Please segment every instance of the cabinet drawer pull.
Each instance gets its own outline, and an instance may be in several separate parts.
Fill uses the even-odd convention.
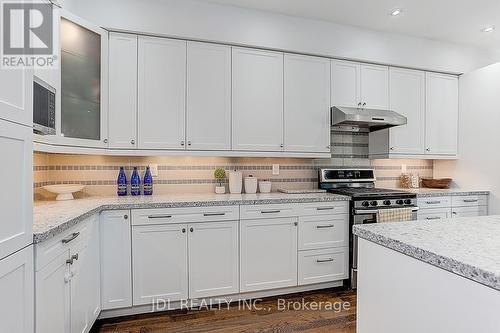
[[[279,213],[282,211],[280,210],[268,210],[266,211],[261,211],[262,214],[268,214]]]
[[[227,213],[222,212],[220,213],[203,213],[203,216],[207,217],[216,216],[223,216]]]
[[[62,239],[62,243],[65,244],[69,243],[70,242],[79,236],[80,232],[76,232],[66,238]]]
[[[426,217],[426,220],[436,220],[441,219],[441,217]]]
[[[172,216],[170,215],[150,215],[149,214],[148,219],[157,219],[168,218],[172,218]]]
[[[463,199],[463,202],[467,203],[471,203],[478,202],[478,199]]]
[[[335,208],[333,207],[317,207],[316,210],[321,211],[328,210],[332,210]]]
[[[426,201],[426,204],[437,204],[441,203],[441,201]]]
[[[76,254],[71,256],[71,259],[74,260],[78,260],[79,256],[78,253]]]
[[[328,228],[332,228],[335,226],[332,224],[328,224],[330,225],[317,225],[316,228],[319,229]]]
[[[330,258],[326,259],[319,259],[315,260],[317,261],[317,263],[333,262],[334,260],[333,258]]]

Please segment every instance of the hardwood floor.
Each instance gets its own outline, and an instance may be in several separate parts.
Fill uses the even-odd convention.
[[[240,309],[240,304],[233,302],[229,308],[196,310],[182,310],[152,314],[148,314],[100,321],[95,324],[95,332],[108,333],[155,333],[188,332],[214,332],[223,333],[246,332],[281,332],[298,332],[315,333],[322,332],[355,333],[356,329],[356,293],[352,291],[345,291],[337,289],[328,289],[319,291],[266,298],[256,304],[260,309]],[[308,308],[303,308],[303,304],[308,305]],[[313,308],[315,303],[317,308]]]

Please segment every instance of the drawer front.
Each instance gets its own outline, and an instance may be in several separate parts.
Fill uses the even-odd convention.
[[[291,217],[298,216],[300,209],[298,204],[271,204],[267,205],[244,205],[240,206],[240,219],[253,219],[268,218]]]
[[[453,196],[452,199],[452,206],[455,207],[479,206],[486,206],[487,204],[487,196],[485,195],[471,195],[467,196]]]
[[[343,248],[305,251],[299,251],[298,262],[298,285],[304,285],[348,279],[348,247]]]
[[[418,211],[417,215],[417,219],[420,220],[426,220],[430,221],[433,220],[437,220],[449,218],[451,217],[451,208],[435,208],[433,209],[422,209]]]
[[[211,207],[196,207],[176,208],[154,209],[140,209],[132,210],[132,225],[153,225],[179,223],[190,223],[215,221],[238,220],[239,216],[238,206],[215,206]]]
[[[299,243],[299,250],[310,250],[326,248],[340,247],[344,247],[348,246],[349,225],[349,220],[347,215],[323,215],[319,216],[315,216],[299,217],[299,233],[298,237]]]
[[[418,205],[420,209],[433,208],[451,207],[451,197],[447,196],[438,196],[434,197],[427,197],[419,198],[417,199]]]
[[[317,202],[300,204],[299,206],[300,212],[300,216],[313,216],[320,215],[343,214],[348,214],[349,205],[349,201],[340,201],[336,202]]]
[[[451,216],[452,218],[465,217],[471,217],[484,216],[488,215],[487,207],[485,206],[475,206],[471,207],[462,207],[452,208],[452,212]]]
[[[69,252],[71,248],[75,248],[80,244],[88,239],[88,229],[89,220],[86,220],[65,231],[53,238],[41,243],[35,244],[35,268],[37,272],[63,253],[67,251]]]

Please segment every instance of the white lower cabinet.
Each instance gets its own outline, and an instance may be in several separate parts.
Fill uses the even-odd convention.
[[[36,306],[36,333],[65,333],[70,332],[70,272],[68,260],[69,260],[69,250],[66,250],[50,263],[41,270],[36,273]]]
[[[98,217],[94,216],[80,225],[78,231],[73,232],[69,238],[65,235],[49,240],[47,244],[41,243],[36,245],[37,259],[40,263],[37,267],[35,278],[36,300],[36,321],[35,328],[37,333],[52,333],[56,332],[67,333],[85,333],[89,332],[100,310],[99,277],[99,234],[97,230],[99,221]]]
[[[184,224],[172,224],[134,225],[132,229],[133,259],[133,286],[134,294],[133,305],[149,304],[157,300],[172,301],[234,294],[239,292],[238,279],[238,244],[237,221],[225,221]]]
[[[348,247],[343,247],[341,248],[336,248],[305,251],[300,251],[298,258],[298,285],[304,285],[346,279],[349,277],[348,270]]]
[[[29,246],[1,260],[0,261],[0,311],[1,315],[0,326],[0,332],[17,333],[24,333],[33,332],[34,322],[34,297],[33,246]]]
[[[133,226],[132,231],[132,256],[133,278],[133,305],[152,304],[155,300],[176,301],[183,299],[187,299],[188,294],[187,257],[187,225],[183,224],[150,225]]]
[[[189,298],[195,298],[209,297],[239,293],[238,252],[238,225],[237,221],[229,221],[227,222],[218,222],[194,224],[189,226],[189,234],[188,238],[189,250]]]
[[[321,215],[319,216],[308,216],[299,218],[299,225],[298,246],[299,250],[311,250],[323,248],[340,247],[344,247],[349,245],[349,221],[347,215]]]
[[[418,205],[420,208],[417,215],[419,220],[436,220],[450,218],[483,216],[488,215],[488,196],[484,194],[479,194],[477,195],[462,195],[446,196],[426,197],[418,198]]]
[[[101,260],[100,264],[101,272],[101,301],[102,309],[104,310],[128,307],[132,306],[132,279],[131,256],[131,235],[130,214],[130,210],[102,211],[100,218],[100,243],[101,249],[100,256]]]
[[[284,217],[282,218],[268,218],[245,220],[240,220],[240,288],[241,292],[246,292],[294,286],[297,286],[297,233],[298,217]]]

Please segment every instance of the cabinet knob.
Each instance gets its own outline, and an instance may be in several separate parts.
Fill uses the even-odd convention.
[[[128,219],[128,215],[124,215],[124,219],[127,220]]]
[[[190,231],[191,232],[195,231],[194,230],[191,226]]]
[[[135,140],[131,140],[131,144],[134,145],[135,145]]]
[[[79,256],[78,253],[73,255],[72,254],[71,260],[78,260]]]
[[[327,149],[331,149],[331,146],[329,145],[326,146]]]
[[[181,146],[184,146],[186,144],[184,143],[186,142],[182,141],[180,142]]]
[[[298,222],[294,222],[294,226],[298,226]]]
[[[362,106],[366,106],[366,102],[365,101],[362,105]]]
[[[430,148],[426,148],[426,151],[430,152],[432,150]]]
[[[67,259],[66,262],[66,264],[72,265],[73,263],[73,259],[71,258],[72,259]]]
[[[182,228],[181,232],[182,230],[182,233],[184,233],[186,232],[186,228]]]
[[[187,144],[189,146],[191,146],[191,141],[188,141]]]
[[[106,145],[108,143],[108,139],[104,139],[103,141]]]
[[[358,104],[358,107],[360,107],[362,103],[360,101]]]
[[[280,144],[280,147],[283,148],[284,146],[284,144]]]
[[[395,150],[395,147],[390,147],[390,150]]]

